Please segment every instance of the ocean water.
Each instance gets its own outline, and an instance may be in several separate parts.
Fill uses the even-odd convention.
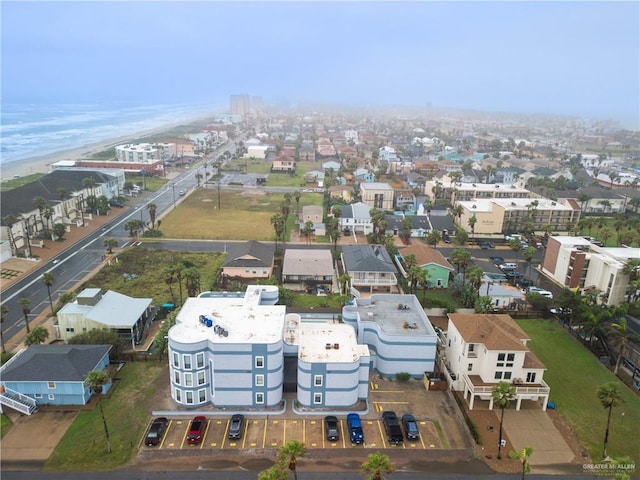
[[[196,119],[214,115],[222,111],[222,106],[211,104],[121,105],[117,104],[3,104],[0,113],[0,163],[5,164],[39,156],[77,148],[107,140],[128,135],[134,136],[139,132],[189,122]]]

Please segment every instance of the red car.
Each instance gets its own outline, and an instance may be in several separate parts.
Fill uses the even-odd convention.
[[[207,424],[207,419],[203,416],[197,416],[192,419],[190,424],[186,439],[187,443],[192,444],[200,444],[203,440],[205,428]]]

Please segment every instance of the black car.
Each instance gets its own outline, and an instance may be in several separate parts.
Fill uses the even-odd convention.
[[[480,248],[483,249],[490,249],[495,247],[495,244],[492,242],[487,241],[483,241],[481,242],[480,243]]]
[[[520,279],[524,276],[523,275],[522,273],[517,271],[518,270],[510,270],[505,272],[505,275],[508,279],[512,280],[513,279]]]
[[[417,423],[414,416],[410,414],[406,414],[402,416],[402,421],[405,431],[407,440],[419,440],[420,436],[418,428]]]
[[[244,422],[244,415],[240,414],[234,414],[231,418],[228,431],[228,439],[239,439],[242,437]]]
[[[339,440],[339,430],[338,421],[337,417],[333,416],[326,416],[324,419],[325,431],[326,439],[330,441],[335,441]]]
[[[166,417],[161,417],[154,419],[150,426],[145,438],[145,444],[148,446],[154,446],[159,444],[162,440],[168,424],[169,422]]]
[[[529,287],[534,285],[533,281],[529,279],[522,278],[516,282],[516,286],[522,289],[525,289]]]
[[[395,412],[391,411],[386,411],[382,413],[382,419],[385,431],[389,442],[395,445],[402,444],[404,439],[401,428],[399,420]]]

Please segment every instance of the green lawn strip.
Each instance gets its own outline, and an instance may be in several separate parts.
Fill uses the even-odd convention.
[[[11,421],[6,414],[1,414],[0,417],[0,438],[4,437],[4,436],[10,429],[12,425]]]
[[[118,255],[118,262],[112,261],[110,266],[106,266],[80,287],[77,291],[87,288],[97,288],[113,290],[126,295],[139,298],[152,298],[156,305],[173,302],[169,287],[165,282],[166,276],[165,269],[180,260],[192,263],[199,272],[201,291],[205,291],[213,289],[218,271],[225,257],[225,253],[204,253],[182,252],[138,248],[124,251]],[[176,280],[172,286],[173,292],[177,299],[179,295],[179,287]],[[127,280],[124,274],[133,274],[136,278]],[[183,282],[183,300],[188,295]],[[155,268],[148,268],[151,264]]]
[[[35,173],[29,175],[23,176],[16,178],[4,180],[0,183],[0,190],[2,191],[11,190],[37,180],[46,175],[42,173]]]
[[[438,434],[442,447],[446,449],[450,449],[451,448],[447,439],[439,422],[438,421],[434,421],[432,422]]]
[[[144,185],[146,191],[155,192],[159,190],[169,182],[167,178],[156,176],[152,176],[144,175],[144,179],[142,175],[136,175],[126,174],[126,181],[131,181],[135,185],[139,184]]]
[[[110,435],[112,452],[108,453],[102,420],[99,407],[86,411],[81,411],[63,437],[45,464],[45,470],[109,470],[127,464],[136,454],[150,418],[151,399],[156,392],[161,376],[166,375],[166,364],[154,362],[138,362],[125,365],[118,375],[118,380],[110,396],[101,400]]]
[[[603,443],[606,426],[607,411],[602,407],[596,395],[597,387],[608,382],[619,382],[625,404],[613,408],[609,438],[609,455],[614,458],[628,456],[632,458],[636,465],[640,464],[640,458],[637,441],[640,422],[640,399],[619,380],[576,340],[552,320],[536,320],[528,319],[516,321],[532,339],[527,345],[546,366],[544,378],[551,388],[550,400],[555,401],[558,412],[574,429],[580,441],[588,450],[594,461],[600,461],[602,457]]]
[[[293,298],[291,306],[301,308],[335,308],[338,313],[342,307],[340,295],[336,294],[331,294],[326,296],[322,296],[303,294],[293,293]]]

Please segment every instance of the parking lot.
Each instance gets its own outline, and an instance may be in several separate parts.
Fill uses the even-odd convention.
[[[139,440],[139,447],[143,450],[156,450],[169,451],[202,449],[235,450],[277,449],[291,440],[299,440],[312,449],[360,449],[364,448],[431,449],[461,449],[470,447],[470,440],[457,407],[448,396],[447,392],[426,390],[421,379],[407,382],[376,378],[370,381],[368,411],[360,411],[365,440],[364,445],[351,445],[346,419],[348,410],[318,413],[312,412],[301,414],[294,412],[291,406],[295,400],[295,394],[285,394],[287,406],[283,413],[256,412],[244,412],[245,418],[241,439],[229,440],[228,433],[231,413],[220,411],[212,407],[196,412],[177,412],[167,415],[170,421],[160,445],[148,447],[144,443],[146,432]],[[393,445],[387,439],[381,419],[381,413],[386,410],[394,410],[400,418],[404,413],[411,413],[415,416],[421,437],[415,441],[404,440],[403,444]],[[201,443],[192,445],[187,442],[187,433],[191,419],[197,415],[205,415],[207,422]],[[338,441],[333,442],[326,439],[324,415],[334,415],[338,418],[340,435]],[[148,428],[153,418],[157,415],[149,418]]]

